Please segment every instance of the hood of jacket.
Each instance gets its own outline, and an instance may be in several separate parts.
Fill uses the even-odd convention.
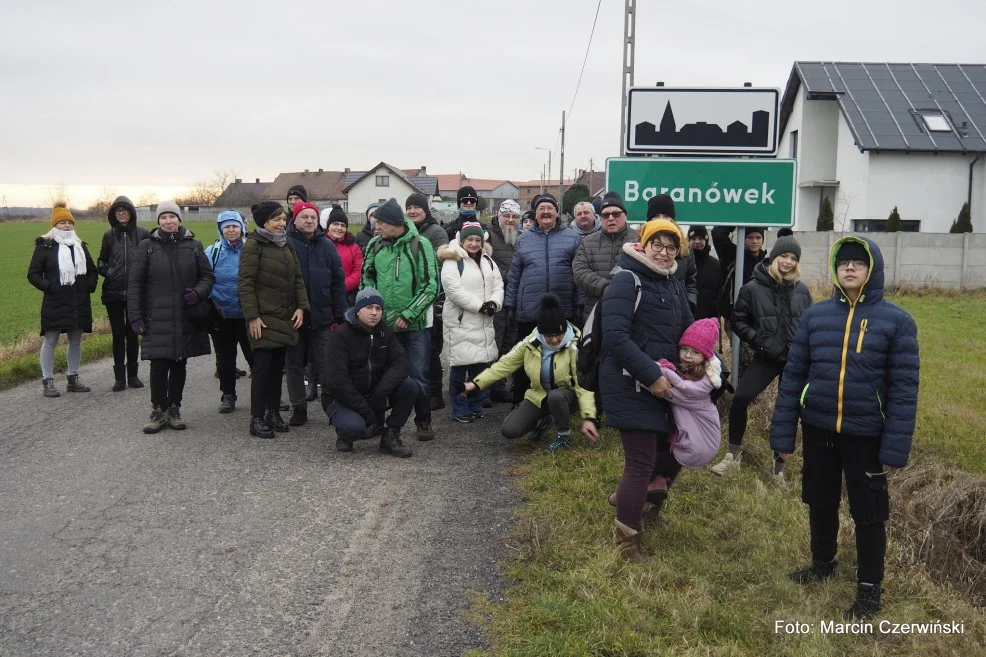
[[[558,347],[552,350],[556,352],[566,348],[570,345],[575,338],[575,332],[573,326],[568,322],[565,335]],[[539,330],[535,329],[534,335],[539,343],[545,347],[552,349],[547,343],[545,339]]]
[[[194,232],[183,226],[179,226],[178,231],[172,235],[164,232],[158,227],[152,230],[149,238],[161,242],[167,242],[172,241],[174,242],[194,239]]]
[[[884,269],[885,265],[881,250],[875,242],[867,238],[850,235],[838,239],[833,245],[829,257],[830,268],[835,288],[833,298],[849,301],[838,281],[836,258],[839,249],[848,242],[856,242],[862,245],[867,251],[870,257],[870,265],[867,278],[864,284],[857,303],[875,303],[884,299]]]
[[[241,236],[239,242],[241,247],[246,235],[246,225],[240,213],[234,210],[227,210],[219,213],[216,220],[218,237],[226,248],[232,248],[232,244],[223,236],[220,225],[230,220],[235,220],[239,225],[241,232]]]
[[[137,214],[135,206],[127,196],[118,196],[110,206],[107,212],[107,218],[111,227],[116,228],[120,228],[128,230],[135,226],[137,221]],[[130,222],[126,228],[122,227],[116,219],[115,214],[116,210],[122,207],[126,209],[130,215]]]
[[[771,275],[769,271],[770,264],[765,260],[760,262],[755,267],[751,279],[756,281],[768,287],[773,288],[779,287],[778,283]]]
[[[584,236],[591,234],[601,229],[601,218],[597,215],[595,218],[593,226],[587,231],[583,231],[573,219],[571,224],[569,227],[575,230],[581,235]]]

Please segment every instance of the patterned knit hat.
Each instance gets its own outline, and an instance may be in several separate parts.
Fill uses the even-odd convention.
[[[384,307],[384,302],[382,296],[374,287],[368,287],[358,292],[355,300],[354,309],[357,313],[366,306],[375,304]]]
[[[708,360],[712,358],[714,354],[715,346],[719,337],[719,323],[717,319],[713,318],[707,318],[698,320],[691,324],[684,332],[679,342],[679,346],[685,346],[690,347],[698,351]]]
[[[459,241],[462,242],[468,237],[473,236],[477,236],[485,241],[485,232],[482,225],[478,222],[468,221],[463,223],[459,233]]]
[[[65,202],[59,202],[54,205],[51,216],[51,227],[54,228],[56,224],[62,221],[70,221],[74,225],[75,221],[73,216],[67,206]]]

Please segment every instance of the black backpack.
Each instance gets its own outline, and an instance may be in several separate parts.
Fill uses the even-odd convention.
[[[576,363],[578,382],[581,387],[587,390],[598,391],[598,371],[605,354],[602,348],[603,337],[601,299],[593,307],[586,320],[577,344],[577,358]],[[634,314],[641,302],[641,282],[636,272],[630,271],[635,283],[635,296]]]
[[[723,274],[716,300],[716,308],[719,315],[725,318],[726,322],[730,320],[733,309],[734,299],[735,271],[735,262],[733,262],[727,268]]]

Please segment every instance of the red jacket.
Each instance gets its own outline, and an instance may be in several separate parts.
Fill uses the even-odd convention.
[[[360,285],[361,280],[363,260],[363,254],[354,237],[351,233],[347,232],[343,239],[338,241],[330,237],[336,248],[342,260],[345,277],[345,286],[347,294],[353,293],[357,291]]]

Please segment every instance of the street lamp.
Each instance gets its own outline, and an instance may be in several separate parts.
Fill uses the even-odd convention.
[[[543,150],[548,152],[548,163],[547,180],[551,180],[551,157],[552,153],[551,149],[542,147],[535,147],[536,150]],[[544,194],[544,177],[542,179],[541,193]]]

